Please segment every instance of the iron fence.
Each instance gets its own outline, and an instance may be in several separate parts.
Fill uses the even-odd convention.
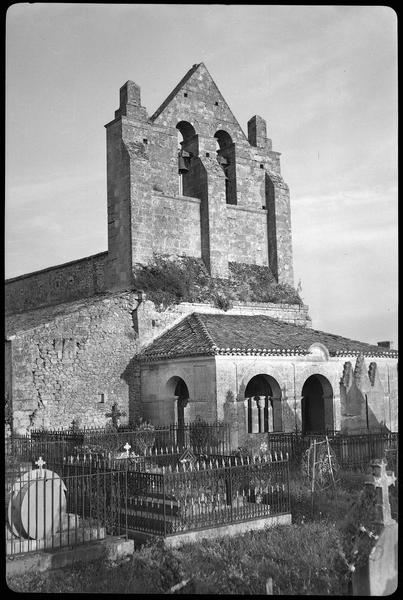
[[[164,448],[180,449],[190,447],[197,451],[210,449],[218,453],[223,453],[230,450],[230,429],[228,424],[220,421],[209,423],[202,421],[188,422],[182,426],[176,423],[165,426],[159,426],[141,429],[128,425],[115,428],[96,428],[48,430],[31,430],[30,439],[43,442],[49,442],[62,441],[73,446],[80,446],[89,445],[112,449],[116,449],[128,442],[134,451],[141,454],[147,449],[160,450]]]
[[[157,473],[147,473],[135,471],[128,471],[127,530],[136,530],[166,536],[181,532],[214,527],[286,513],[290,512],[288,461],[252,461],[234,465],[234,461],[222,459],[220,467],[215,464],[211,467],[207,461],[195,465]]]
[[[329,431],[324,434],[303,434],[299,432],[279,433],[269,433],[267,440],[269,450],[288,454],[291,464],[299,464],[304,454],[315,438],[318,442],[327,436],[330,445],[334,450],[340,467],[347,470],[366,469],[372,459],[387,457],[388,453],[393,454],[398,449],[398,432],[369,432],[362,434],[343,434],[338,431]]]
[[[13,555],[33,551],[54,549],[59,547],[81,544],[105,538],[105,534],[127,535],[125,514],[117,500],[121,498],[125,490],[127,498],[127,472],[123,470],[103,472],[99,470],[91,473],[71,474],[41,468],[32,470],[17,470],[6,472],[5,489],[6,554]]]
[[[387,458],[389,452],[394,450],[397,451],[398,445],[398,433],[379,433],[367,435],[338,435],[328,441],[334,450],[340,467],[347,470],[353,469],[354,470],[367,468],[370,462],[374,459]]]
[[[216,455],[220,458],[201,457],[195,462],[170,464],[143,471],[129,459],[114,460],[109,467],[98,459],[84,460],[79,455],[60,464],[53,463],[52,470],[42,460],[36,461],[40,468],[25,472],[9,471],[6,480],[7,553],[11,554],[82,543],[103,538],[106,534],[127,535],[132,531],[141,531],[163,536],[286,513],[290,511],[288,460],[255,459]]]

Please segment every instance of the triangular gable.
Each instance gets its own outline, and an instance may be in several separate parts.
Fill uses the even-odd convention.
[[[170,103],[177,94],[190,78],[196,70],[197,70],[201,63],[192,66],[192,67],[184,76],[173,90],[159,107],[150,118],[151,121],[155,121],[155,120],[163,111]]]
[[[186,119],[192,121],[191,117],[192,113],[191,102],[187,108],[182,102],[183,96],[181,95],[187,91],[191,94],[197,93],[199,102],[204,95],[207,104],[211,102],[218,102],[220,106],[219,120],[226,124],[231,123],[233,128],[239,129],[238,134],[248,141],[247,137],[239,123],[229,107],[216,84],[203,62],[194,65],[186,74],[174,89],[150,118],[150,120],[157,123],[166,118],[167,114],[172,109],[178,119]],[[197,116],[200,120],[200,111],[197,111]]]

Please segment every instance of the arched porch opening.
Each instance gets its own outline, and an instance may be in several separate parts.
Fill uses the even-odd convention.
[[[247,429],[248,433],[278,432],[282,431],[282,416],[281,389],[278,383],[272,376],[265,374],[258,374],[251,378],[245,389],[245,398],[247,402]]]
[[[184,444],[185,438],[185,423],[187,420],[187,408],[189,400],[189,393],[187,384],[180,376],[174,376],[168,381],[167,386],[169,395],[173,397],[175,404],[174,408],[175,416],[175,420],[177,424],[177,443],[181,448]]]
[[[322,375],[318,374],[313,374],[305,382],[302,389],[302,403],[301,407],[302,425],[302,431],[304,434],[313,433],[325,433],[328,429],[332,430],[334,428],[333,411],[333,389],[328,379]]]

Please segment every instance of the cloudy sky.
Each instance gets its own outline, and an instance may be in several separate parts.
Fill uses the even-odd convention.
[[[150,116],[194,63],[204,62],[245,132],[249,118],[257,113],[266,119],[274,150],[282,152],[282,173],[291,190],[295,282],[302,281],[302,297],[309,306],[314,327],[364,341],[397,340],[397,21],[392,9],[380,6],[267,6],[99,4],[18,4],[8,9],[6,28],[6,277],[12,277],[107,250],[105,124],[113,119],[119,100],[119,89],[129,78],[141,86],[142,102]]]

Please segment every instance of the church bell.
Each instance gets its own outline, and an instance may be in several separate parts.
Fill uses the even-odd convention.
[[[189,172],[189,169],[186,163],[186,159],[181,155],[179,155],[178,158],[178,170],[179,174],[184,174]]]
[[[218,154],[217,159],[219,163],[222,167],[228,166],[228,160],[224,157]]]
[[[191,154],[188,152],[184,150],[180,150],[178,154],[178,171],[180,175],[185,174],[189,172],[189,168],[190,158]]]

